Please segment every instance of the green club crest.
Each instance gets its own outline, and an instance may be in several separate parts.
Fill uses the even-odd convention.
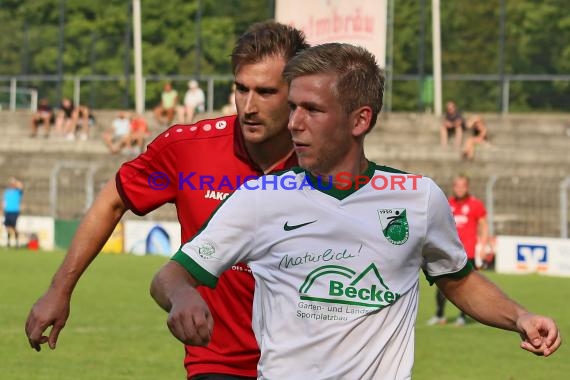
[[[406,209],[402,208],[396,208],[394,209],[382,209],[378,210],[378,213],[384,236],[394,245],[402,245],[408,240],[409,234],[409,226],[406,215]]]

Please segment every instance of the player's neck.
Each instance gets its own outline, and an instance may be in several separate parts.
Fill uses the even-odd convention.
[[[256,144],[245,142],[245,145],[249,155],[253,162],[265,173],[271,172],[278,164],[287,159],[294,153],[290,132],[286,131],[287,132],[276,136],[265,142]]]
[[[470,195],[471,194],[467,193],[462,197],[454,196],[456,201],[460,201],[459,202],[467,200],[470,196]]]
[[[316,177],[327,178],[336,178],[341,173],[346,176],[347,175],[354,179],[361,175],[365,174],[369,166],[369,162],[366,158],[363,151],[362,151],[353,158],[351,158],[349,153],[339,164],[326,170],[310,170],[311,174]]]

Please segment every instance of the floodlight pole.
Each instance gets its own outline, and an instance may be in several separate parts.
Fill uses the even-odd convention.
[[[61,100],[63,92],[62,85],[63,87],[63,64],[64,44],[65,22],[65,16],[66,0],[60,0],[59,19],[58,49],[57,68],[57,77],[58,75],[56,91],[57,95],[57,99]]]
[[[195,17],[196,33],[196,55],[195,77],[199,80],[201,73],[201,64],[202,54],[201,29],[202,11],[203,5],[202,0],[198,0],[198,9]]]
[[[419,41],[418,64],[419,85],[418,86],[418,112],[424,112],[425,106],[423,103],[423,96],[424,79],[425,75],[424,70],[425,48],[425,33],[426,25],[425,14],[426,0],[420,0],[420,18]]]
[[[133,5],[133,35],[135,78],[135,109],[138,114],[142,114],[144,111],[144,90],[142,74],[142,55],[141,10],[141,5],[140,0],[133,0],[132,7]]]
[[[130,22],[126,22],[124,40],[125,46],[124,66],[125,86],[125,91],[123,101],[123,108],[126,109],[131,108],[129,107],[130,99],[130,84],[131,62],[130,58],[131,48],[131,43],[132,25]],[[128,4],[126,6],[129,18],[130,20],[132,17],[132,4]]]
[[[500,0],[500,8],[499,31],[499,43],[498,50],[499,57],[498,68],[500,80],[500,84],[499,84],[501,91],[499,91],[498,104],[498,110],[503,114],[508,113],[504,106],[505,88],[506,83],[505,82],[505,30],[506,8],[505,0]]]

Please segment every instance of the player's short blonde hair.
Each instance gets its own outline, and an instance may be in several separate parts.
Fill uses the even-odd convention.
[[[294,57],[286,64],[283,75],[289,83],[300,76],[330,73],[337,75],[337,80],[333,90],[344,110],[347,114],[363,106],[369,106],[372,110],[371,129],[375,124],[383,103],[383,95],[385,78],[383,70],[377,64],[374,55],[364,48],[344,43],[329,43],[315,46],[305,50]]]

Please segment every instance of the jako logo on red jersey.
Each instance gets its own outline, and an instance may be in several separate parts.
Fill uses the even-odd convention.
[[[204,198],[206,199],[225,200],[230,194],[231,193],[217,191],[211,190],[207,190],[205,195]]]

